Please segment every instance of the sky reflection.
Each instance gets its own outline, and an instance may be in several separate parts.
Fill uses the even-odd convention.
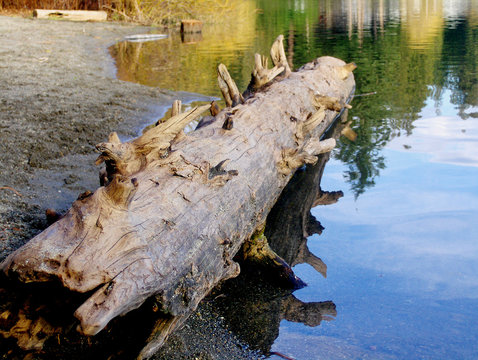
[[[413,152],[425,153],[430,155],[430,161],[448,164],[467,166],[478,166],[478,119],[470,116],[465,120],[456,115],[457,109],[450,101],[452,94],[450,90],[445,91],[439,105],[431,99],[427,100],[426,106],[422,109],[419,119],[413,122],[413,136],[407,136],[397,137],[388,144],[389,148],[400,151],[400,150]],[[474,114],[478,108],[470,107],[465,114]]]

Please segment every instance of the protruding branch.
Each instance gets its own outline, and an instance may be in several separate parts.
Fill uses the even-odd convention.
[[[334,97],[324,96],[325,95],[316,94],[314,98],[314,100],[316,107],[324,107],[329,110],[337,111],[338,112],[342,110],[344,108],[348,108],[348,109],[352,108],[352,106],[346,103],[341,103],[339,99]]]
[[[221,110],[219,107],[219,106],[216,101],[213,100],[211,103],[210,114],[215,117]]]
[[[282,67],[284,68],[284,73],[283,74],[286,78],[291,72],[291,70],[286,57],[283,42],[283,35],[279,35],[274,42],[271,48],[270,54],[273,62],[274,66],[279,68]]]
[[[327,265],[318,257],[311,252],[307,246],[307,242],[305,240],[300,248],[299,253],[295,262],[295,264],[306,263],[312,266],[319,273],[326,278],[327,276]]]
[[[251,238],[244,243],[242,249],[242,260],[247,261],[273,272],[273,274],[279,282],[288,287],[296,289],[306,286],[306,284],[299,278],[295,275],[292,269],[287,262],[274,252],[270,247],[264,234],[264,228],[254,234]]]
[[[278,164],[278,172],[284,175],[288,175],[295,170],[300,167],[306,164],[315,164],[318,160],[316,156],[310,154],[304,151],[298,151],[298,149],[288,148],[290,149],[282,149],[282,160]]]
[[[326,115],[325,108],[321,106],[315,113],[310,113],[306,120],[297,124],[296,137],[299,142],[303,141],[307,134],[308,134],[320,124],[324,120]]]
[[[218,80],[220,88],[226,103],[226,106],[233,107],[239,104],[244,102],[244,98],[239,91],[236,84],[230,75],[225,65],[223,64],[219,64],[217,69],[218,73]]]
[[[113,132],[109,134],[108,138],[108,142],[114,144],[121,144],[121,142],[119,138],[117,133],[115,132]]]
[[[347,79],[350,75],[357,67],[357,65],[356,64],[352,62],[342,66],[337,66],[336,69],[338,76],[341,80],[343,80]]]
[[[175,100],[173,103],[171,110],[171,117],[173,117],[180,114],[181,112],[181,106],[182,104],[180,100]]]
[[[324,153],[329,152],[334,149],[336,145],[336,141],[334,138],[330,138],[322,140],[322,141],[316,138],[312,138],[308,140],[304,146],[303,151],[309,154],[310,155],[318,155]]]
[[[342,191],[323,191],[319,189],[317,196],[313,203],[313,207],[320,205],[328,205],[336,203],[344,195]]]
[[[140,170],[143,162],[136,153],[134,146],[130,143],[113,143],[110,142],[106,143],[101,143],[96,145],[96,149],[102,154],[96,160],[95,164],[98,165],[105,161],[106,167],[106,174],[100,174],[100,179],[107,178],[105,184],[110,181],[115,174],[118,174],[126,176],[131,175]]]
[[[308,326],[314,327],[319,325],[323,319],[324,320],[328,321],[337,316],[336,306],[332,301],[316,302],[305,303],[290,295],[281,305],[281,309],[283,316],[283,318],[291,322],[302,323]]]
[[[210,109],[210,103],[202,106],[196,107],[191,110],[172,117],[165,122],[155,127],[150,129],[141,136],[133,141],[132,144],[139,148],[148,146],[152,148],[161,149],[165,149],[169,147],[171,142],[179,132],[183,130],[185,126],[206,111]]]
[[[247,92],[251,93],[255,92],[260,88],[272,81],[273,79],[284,71],[284,67],[279,65],[280,66],[275,66],[271,69],[268,69],[268,59],[260,54],[255,54],[255,66],[252,73],[251,81],[248,87]]]
[[[56,210],[49,208],[45,210],[46,220],[47,218],[47,224],[50,225],[57,221],[61,216]]]
[[[343,135],[348,139],[353,142],[355,141],[357,137],[357,133],[350,127],[350,123],[352,122],[348,122],[341,132],[341,135]]]

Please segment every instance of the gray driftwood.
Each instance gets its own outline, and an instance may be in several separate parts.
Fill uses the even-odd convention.
[[[282,79],[271,84],[245,101],[229,78],[222,79],[223,67],[219,69],[220,83],[227,86],[230,101],[238,104],[215,115],[215,120],[188,135],[181,132],[185,125],[211,107],[206,105],[181,114],[176,103],[172,118],[150,129],[137,139],[122,144],[115,134],[97,147],[101,154],[97,162],[106,164],[105,184],[93,193],[81,196],[64,216],[11,255],[0,266],[7,277],[24,282],[60,281],[67,289],[92,295],[74,312],[79,322],[78,330],[85,335],[96,335],[112,319],[139,307],[146,299],[154,296],[164,315],[139,358],[149,357],[160,347],[172,330],[183,322],[204,296],[221,281],[237,275],[240,270],[233,258],[246,240],[263,227],[268,214],[283,189],[297,168],[317,161],[317,155],[333,148],[333,140],[319,141],[320,135],[329,127],[354,90],[353,66],[331,57],[322,57],[306,65],[297,72],[289,73],[281,59],[284,48],[274,60],[275,68],[283,69]],[[253,73],[267,72],[262,60]]]

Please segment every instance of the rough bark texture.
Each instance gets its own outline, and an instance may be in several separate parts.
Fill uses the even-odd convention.
[[[122,144],[115,135],[110,136],[109,142],[98,145],[101,155],[98,162],[106,162],[105,185],[90,195],[81,196],[64,216],[6,259],[0,266],[7,276],[25,282],[59,281],[71,291],[93,293],[74,313],[80,322],[79,331],[87,335],[97,334],[114,318],[139,307],[147,298],[154,296],[168,318],[158,325],[157,341],[152,339],[149,347],[142,352],[142,357],[149,357],[165,339],[161,334],[171,332],[216,284],[239,273],[239,266],[232,259],[246,240],[263,225],[270,210],[296,169],[302,165],[316,162],[318,153],[331,149],[316,140],[337,116],[337,109],[321,103],[320,96],[334,97],[342,108],[354,89],[354,81],[343,61],[329,57],[322,57],[233,108],[227,108],[218,114],[215,121],[185,136],[181,130],[190,120],[210,107],[196,108],[186,114],[179,114],[151,129],[135,140]]]

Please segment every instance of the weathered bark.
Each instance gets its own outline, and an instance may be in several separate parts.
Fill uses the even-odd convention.
[[[284,284],[270,268],[265,268],[262,263],[246,260],[247,264],[241,262],[242,273],[236,278],[230,280],[214,291],[212,306],[224,317],[229,329],[252,349],[258,350],[265,355],[272,355],[271,348],[279,333],[280,322],[284,319],[314,327],[337,316],[336,306],[332,301],[302,302],[292,295],[292,290],[277,286]],[[322,232],[323,228],[310,212],[312,206],[329,204],[332,198],[338,199],[342,195],[341,191],[326,192],[322,190],[320,184],[324,169],[329,158],[329,152],[319,156],[317,163],[297,172],[285,188],[268,216],[264,233],[271,248],[275,254],[292,266],[297,264],[308,263],[325,277],[327,266],[319,257],[309,251],[307,242],[311,235]],[[325,136],[335,139],[339,137],[345,124],[340,122],[328,131]],[[339,120],[345,120],[347,115],[345,111]]]
[[[41,19],[64,19],[74,21],[106,21],[107,17],[107,13],[104,11],[73,10],[53,10],[35,9],[32,16]]]
[[[67,288],[77,292],[93,294],[74,312],[80,323],[78,330],[83,334],[94,335],[103,329],[111,319],[137,308],[149,297],[154,296],[169,320],[158,325],[157,341],[142,353],[141,357],[149,357],[174,327],[180,323],[209,291],[221,281],[237,275],[240,269],[233,257],[252,234],[263,225],[267,215],[295,170],[305,164],[316,162],[318,154],[331,148],[316,140],[335,119],[338,110],[320,102],[320,96],[336,97],[339,104],[345,105],[354,88],[354,81],[344,61],[324,56],[281,81],[276,82],[244,103],[221,111],[212,123],[186,135],[182,133],[182,128],[194,118],[208,109],[208,105],[177,115],[149,130],[137,139],[122,144],[113,133],[108,142],[97,145],[101,154],[97,163],[106,163],[105,185],[89,196],[82,196],[63,217],[10,256],[0,266],[7,276],[25,282],[59,281]]]

